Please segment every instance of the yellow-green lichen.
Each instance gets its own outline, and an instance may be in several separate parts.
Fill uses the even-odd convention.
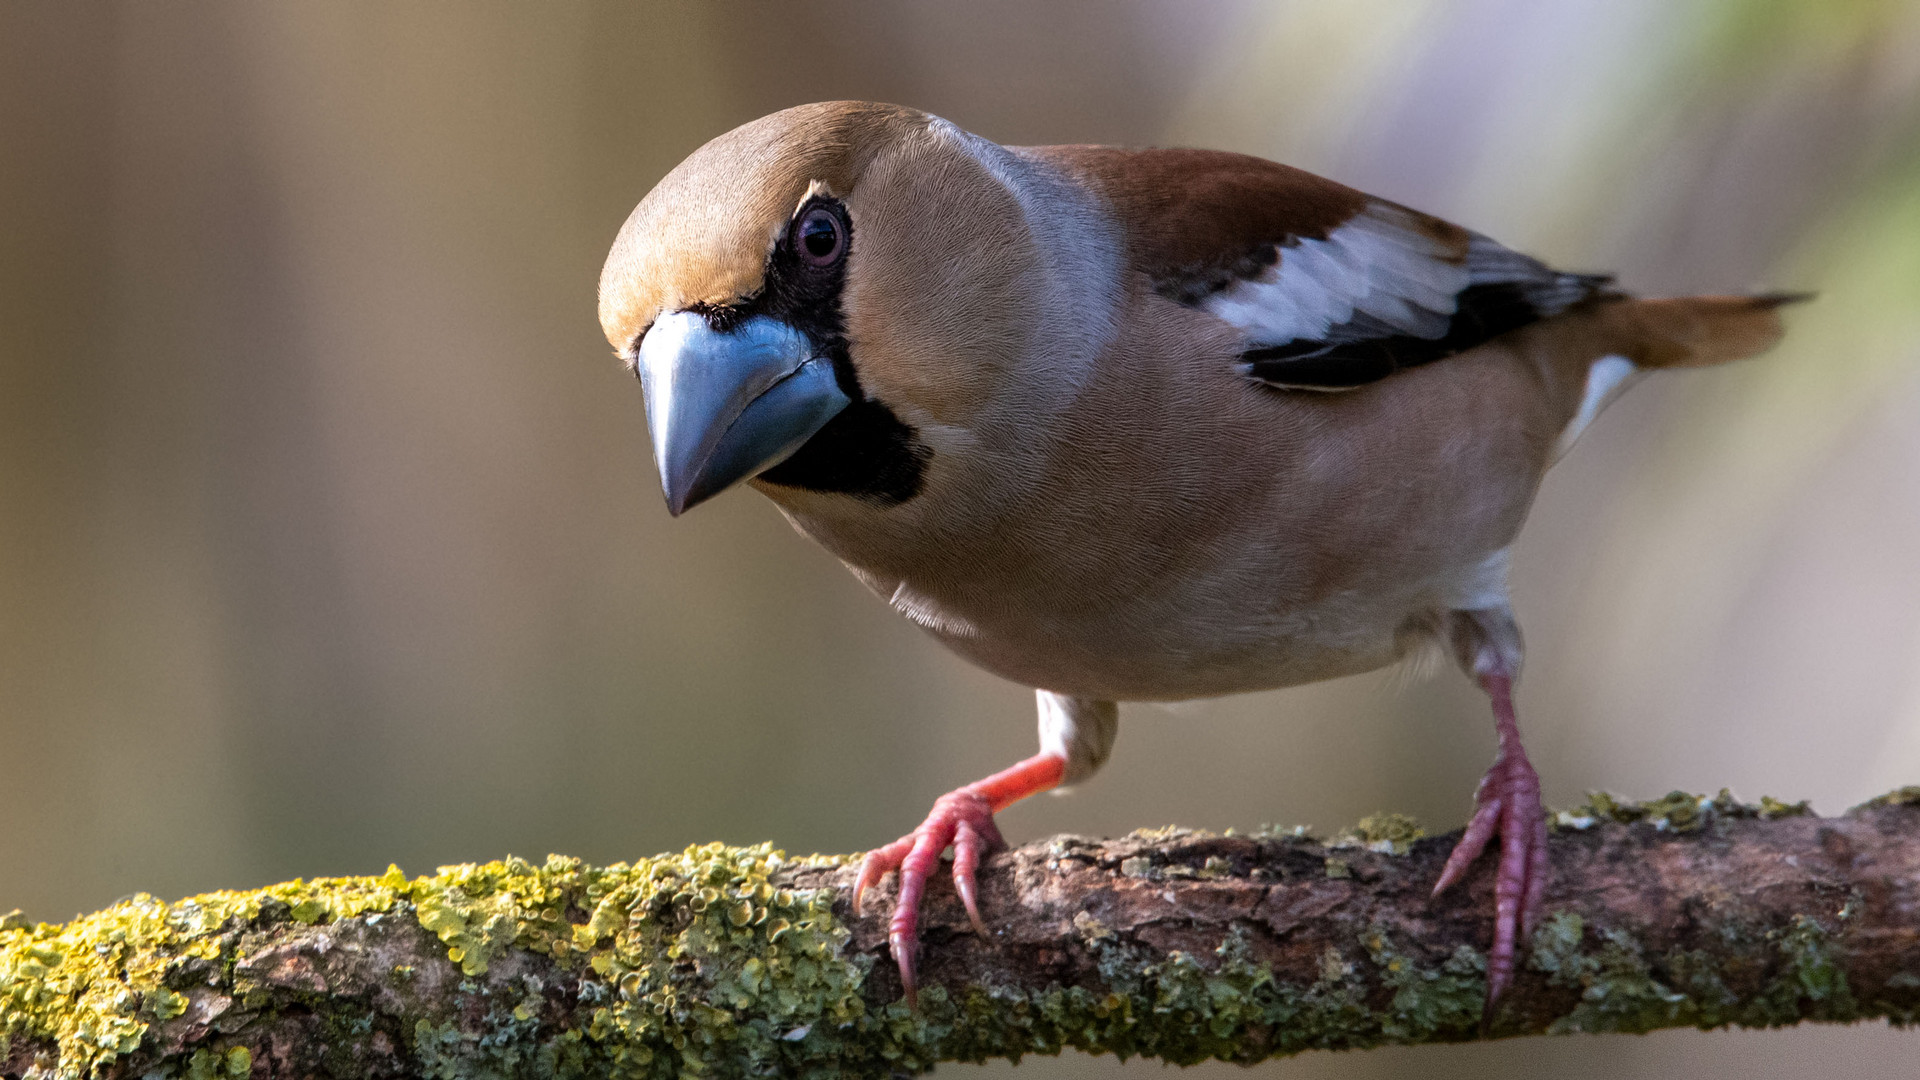
[[[1920,804],[1920,786],[1908,785],[1867,801],[1861,808],[1868,808],[1888,806],[1900,806]]]
[[[1711,1028],[1734,1024],[1755,1028],[1794,1023],[1806,1018],[1843,1022],[1862,1015],[1836,958],[1831,933],[1816,920],[1798,914],[1788,926],[1768,930],[1729,922],[1715,927],[1722,952],[1717,958],[1698,950],[1674,949],[1654,958],[1630,931],[1619,928],[1589,928],[1578,914],[1559,911],[1536,931],[1529,966],[1548,975],[1551,984],[1580,990],[1579,1005],[1550,1025],[1550,1032],[1640,1032],[1681,1025]],[[1728,987],[1722,972],[1730,968],[1773,973],[1757,991],[1743,998]]]
[[[593,869],[575,860],[552,858],[541,868],[517,861],[449,868],[414,884],[411,894],[421,923],[447,944],[449,957],[469,976],[482,975],[504,948],[522,948],[591,973],[580,985],[577,1039],[612,1076],[698,1075],[716,1071],[776,1072],[838,1059],[843,1034],[867,1015],[860,992],[869,962],[845,954],[846,931],[833,916],[831,891],[792,890],[774,881],[787,860],[766,846],[743,849],[714,844],[629,865]],[[415,1025],[415,1052],[435,1076],[512,1075],[535,1064],[557,1069],[569,1050],[536,1045],[538,1003],[494,1003],[500,1015],[488,1025],[493,1041],[443,1023]]]
[[[1724,787],[1717,795],[1709,796],[1675,790],[1657,799],[1642,801],[1629,800],[1601,791],[1590,792],[1585,803],[1573,808],[1557,811],[1551,819],[1556,828],[1582,831],[1599,822],[1614,822],[1624,824],[1647,823],[1659,831],[1683,834],[1699,831],[1718,819],[1758,818],[1765,820],[1811,814],[1810,804],[1804,801],[1790,803],[1764,795],[1758,804],[1743,803]]]
[[[742,849],[710,844],[670,856],[598,869],[557,856],[538,866],[519,859],[443,868],[435,875],[409,880],[395,868],[380,877],[294,882],[256,891],[215,893],[168,905],[143,895],[64,925],[14,926],[0,933],[0,1037],[55,1046],[46,1075],[78,1080],[139,1049],[152,1026],[184,1013],[188,997],[167,981],[197,959],[231,972],[244,928],[262,916],[311,925],[409,906],[421,925],[436,935],[464,976],[481,977],[504,949],[524,949],[582,973],[579,1022],[561,1043],[585,1041],[614,1076],[697,1074],[723,1062],[774,1070],[835,1054],[839,1033],[866,1012],[859,993],[869,961],[844,954],[847,934],[831,913],[833,893],[782,888],[772,880],[786,860],[766,846]],[[496,989],[463,983],[470,1007],[490,1009],[482,1033],[440,1019],[422,1018],[412,1028],[416,1056],[435,1075],[513,1075],[539,1061],[557,1067],[569,1059],[566,1045],[537,1045],[539,997],[507,1004]],[[245,1046],[200,1049],[157,1075],[198,1077],[243,1059]],[[413,981],[401,964],[390,972],[396,987]]]
[[[391,907],[400,895],[374,878],[296,881],[254,891],[212,893],[169,905],[143,894],[62,925],[11,920],[0,932],[0,1039],[54,1042],[58,1049],[58,1067],[48,1075],[79,1078],[138,1048],[151,1023],[169,1019],[185,1009],[183,1000],[163,983],[170,970],[188,960],[230,960],[237,936],[221,929],[254,919],[269,905],[317,911],[316,917],[341,918]]]
[[[197,1050],[189,1059],[181,1080],[243,1080],[250,1075],[252,1066],[252,1053],[244,1046],[235,1046],[223,1052],[206,1049]]]
[[[1552,1025],[1555,1032],[1645,1031],[1685,1021],[1693,1003],[1688,998],[1657,981],[1636,940],[1620,930],[1602,932],[1597,949],[1585,948],[1586,925],[1579,914],[1559,911],[1536,931],[1529,966],[1548,975],[1552,984],[1580,989],[1580,1005]]]
[[[1377,853],[1395,855],[1406,855],[1414,842],[1426,836],[1426,831],[1414,817],[1402,813],[1382,812],[1365,817],[1350,831],[1330,841],[1327,846],[1335,848],[1358,846]]]
[[[1464,946],[1438,965],[1419,963],[1411,953],[1397,950],[1383,930],[1362,932],[1349,956],[1329,948],[1315,981],[1303,985],[1281,980],[1254,957],[1251,935],[1238,926],[1225,936],[1208,966],[1178,951],[1160,962],[1142,962],[1132,973],[1102,968],[1123,1001],[1152,1000],[1155,1022],[1124,1031],[1108,1031],[1091,1043],[1072,1041],[1085,1050],[1148,1054],[1179,1065],[1213,1058],[1246,1062],[1312,1048],[1361,1047],[1391,1042],[1410,1043],[1469,1033],[1479,1024],[1485,991],[1484,959]],[[1376,984],[1394,991],[1384,1005],[1374,1005]]]
[[[1363,936],[1362,942],[1381,974],[1381,981],[1395,992],[1381,1022],[1382,1036],[1397,1042],[1421,1042],[1439,1033],[1471,1031],[1481,1019],[1486,990],[1484,955],[1463,944],[1441,965],[1423,967],[1395,949],[1385,933],[1377,930]]]
[[[1301,842],[1310,842],[1314,839],[1311,826],[1305,825],[1282,825],[1267,823],[1250,832],[1252,836],[1262,839]]]
[[[1485,980],[1470,949],[1434,970],[1392,950],[1383,933],[1370,932],[1354,944],[1351,959],[1330,948],[1316,980],[1303,985],[1283,980],[1255,957],[1251,933],[1236,926],[1206,959],[1180,950],[1162,956],[1110,933],[1082,936],[1096,958],[1105,990],[1075,986],[1028,993],[972,988],[954,1008],[967,1022],[951,1026],[945,995],[909,1043],[938,1047],[942,1060],[971,1060],[1028,1053],[1055,1054],[1068,1047],[1121,1057],[1149,1056],[1182,1066],[1213,1058],[1246,1063],[1312,1048],[1349,1048],[1469,1033],[1478,1021]],[[1369,1006],[1373,987],[1382,981],[1396,991],[1384,1009]],[[903,1056],[902,1065],[919,1065],[923,1059]]]
[[[1805,1013],[1821,1020],[1840,1020],[1852,1018],[1858,1010],[1846,975],[1835,956],[1831,932],[1816,919],[1802,914],[1795,916],[1790,926],[1772,932],[1767,936],[1785,962],[1785,972],[1765,993],[1765,1004],[1773,1008],[1777,1016],[1776,1023],[1797,1021],[1803,1013],[1801,1002],[1812,1003]]]
[[[1786,817],[1812,816],[1810,801],[1804,800],[1790,803],[1763,795],[1759,804],[1759,817],[1769,820]]]

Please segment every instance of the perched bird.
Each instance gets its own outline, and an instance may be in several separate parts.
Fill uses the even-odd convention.
[[[599,313],[607,338],[639,375],[665,500],[675,515],[745,480],[894,608],[973,663],[1037,690],[1040,753],[938,799],[919,828],[866,856],[858,891],[900,871],[889,941],[909,998],[916,987],[918,901],[950,845],[955,886],[977,930],[976,867],[1003,842],[992,815],[1024,796],[1088,779],[1110,754],[1120,701],[1167,701],[1290,686],[1379,668],[1438,643],[1490,694],[1500,748],[1435,892],[1454,884],[1497,836],[1496,918],[1488,959],[1489,1001],[1505,988],[1550,876],[1538,779],[1521,745],[1511,698],[1523,651],[1507,595],[1508,554],[1546,470],[1612,397],[1647,369],[1707,365],[1756,354],[1779,338],[1778,296],[1635,300],[1599,276],[1559,272],[1477,233],[1287,166],[1223,151],[1085,146],[1003,147],[918,110],[839,101],[787,109],[715,138],[647,193],[618,234],[600,280]]]

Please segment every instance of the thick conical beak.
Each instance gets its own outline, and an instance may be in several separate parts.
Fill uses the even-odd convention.
[[[660,317],[644,336],[635,364],[642,383],[650,432],[669,512],[675,515],[784,460],[850,402],[837,385],[830,359],[816,355],[806,335],[768,316],[752,316],[727,333],[714,330],[698,313],[680,312]]]

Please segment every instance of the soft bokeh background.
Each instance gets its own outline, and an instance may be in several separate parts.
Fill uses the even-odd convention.
[[[670,522],[654,484],[638,391],[598,335],[593,292],[603,251],[632,203],[704,139],[777,107],[836,96],[909,102],[1000,141],[1200,144],[1270,155],[1463,222],[1572,269],[1612,268],[1639,291],[1818,289],[1781,350],[1739,368],[1664,376],[1632,392],[1553,475],[1518,551],[1515,598],[1533,650],[1521,711],[1551,802],[1600,786],[1644,797],[1678,787],[1809,798],[1829,813],[1920,775],[1920,4],[1890,0],[1409,0],[738,4],[12,3],[0,15],[0,906],[54,919],[142,890],[161,895],[555,850],[608,861],[718,838],[842,852],[892,839],[941,792],[1032,752],[1031,696],[962,665],[912,630],[747,491]],[[1169,709],[1128,708],[1114,762],[1089,788],[1007,813],[1010,836],[1295,821],[1333,827],[1386,807],[1452,828],[1493,748],[1484,704],[1448,672],[1412,685],[1384,676]],[[1920,1036],[1869,1028],[1551,1040],[1306,1057],[1260,1067],[1275,1076],[1910,1076]],[[1110,1072],[1111,1059],[1028,1060],[1022,1075]]]

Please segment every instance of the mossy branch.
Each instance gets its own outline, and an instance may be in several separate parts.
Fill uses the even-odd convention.
[[[1482,1017],[1489,873],[1455,896],[1427,898],[1450,841],[1419,838],[1406,819],[1384,816],[1325,844],[1291,832],[1217,835],[1169,828],[1106,841],[1061,836],[994,857],[983,870],[983,904],[995,936],[976,939],[948,888],[928,902],[920,1009],[905,1007],[885,951],[884,894],[864,918],[848,910],[851,861],[711,845],[628,865],[595,868],[567,858],[444,868],[434,876],[326,879],[164,904],[143,896],[61,926],[0,920],[0,1071],[10,1077],[461,1077],[884,1075],[925,1070],[937,1062],[1083,1049],[1186,1063],[1213,1057],[1245,1062],[1304,1050],[1554,1032],[1914,1018],[1920,1007],[1920,789],[1909,789],[1828,820],[1799,806],[1677,796],[1642,806],[1604,798],[1556,818],[1550,912],[1516,984],[1493,1016]]]

